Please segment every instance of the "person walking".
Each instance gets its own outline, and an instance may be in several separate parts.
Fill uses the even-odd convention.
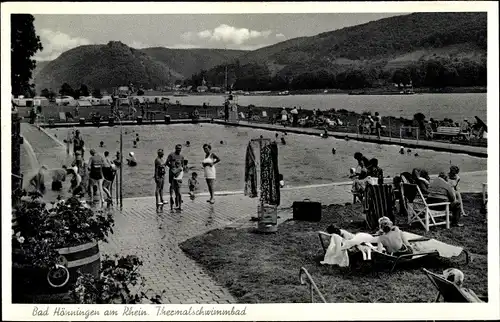
[[[216,172],[215,165],[220,162],[220,158],[215,155],[215,154],[211,152],[211,146],[208,144],[204,144],[203,149],[205,153],[205,157],[202,163],[203,168],[205,177],[210,195],[210,199],[206,202],[212,203],[211,204],[215,203],[214,196],[214,188],[216,176]]]

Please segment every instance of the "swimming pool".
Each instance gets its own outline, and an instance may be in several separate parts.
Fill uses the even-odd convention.
[[[124,182],[124,197],[149,196],[154,195],[154,161],[157,149],[163,148],[166,156],[173,150],[176,144],[183,144],[182,154],[194,168],[184,175],[183,192],[187,192],[187,180],[193,170],[199,174],[200,191],[206,191],[201,162],[204,157],[202,146],[206,142],[212,145],[212,151],[222,159],[221,163],[217,165],[217,178],[216,187],[217,191],[226,191],[243,190],[245,154],[249,139],[262,137],[274,139],[276,132],[271,131],[211,124],[185,124],[124,126],[123,145],[124,157],[131,151],[135,153],[139,166],[132,168],[125,166],[123,174]],[[484,170],[487,168],[487,159],[474,157],[463,154],[455,154],[425,150],[413,150],[411,154],[400,155],[398,145],[382,145],[351,140],[347,141],[333,138],[324,139],[314,136],[288,133],[285,137],[286,145],[279,144],[279,168],[284,177],[287,186],[296,186],[344,181],[348,181],[349,169],[357,164],[353,158],[354,153],[359,151],[369,158],[377,158],[385,176],[392,176],[416,167],[425,168],[432,174],[442,171],[448,171],[450,164],[459,165],[461,172]],[[102,153],[107,150],[113,158],[119,147],[120,127],[81,128],[87,152],[91,147]],[[55,134],[62,140],[71,129],[47,129],[50,133]],[[138,133],[140,140],[136,148],[133,147],[133,141]],[[99,141],[105,142],[105,148],[99,148]],[[336,155],[332,154],[331,149],[336,148]],[[186,147],[186,141],[190,141],[190,146]],[[258,156],[257,146],[254,153]],[[418,157],[413,155],[418,151]]]

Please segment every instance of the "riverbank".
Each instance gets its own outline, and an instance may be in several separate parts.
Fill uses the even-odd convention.
[[[400,94],[400,91],[394,87],[379,87],[375,88],[362,88],[353,90],[349,89],[328,88],[322,89],[289,90],[289,95],[322,95],[326,94],[331,95],[337,94],[342,95],[352,94],[361,95],[408,95],[406,94]],[[425,87],[413,89],[415,94],[428,94],[451,93],[487,93],[487,87],[483,86],[474,86],[472,87],[455,87],[433,88]],[[236,95],[253,96],[285,96],[279,94],[281,91],[267,91],[249,92],[244,91],[236,93]],[[143,96],[173,96],[176,98],[175,94],[180,92],[170,91],[147,91]],[[191,92],[187,93],[183,92],[181,93],[191,96],[220,96],[226,94],[219,92]],[[185,96],[177,96],[181,98]]]

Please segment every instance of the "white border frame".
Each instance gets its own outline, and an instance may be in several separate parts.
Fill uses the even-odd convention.
[[[2,298],[3,318],[11,320],[66,320],[58,316],[32,317],[33,305],[11,305],[10,280],[10,214],[10,201],[11,182],[8,176],[10,170],[10,96],[10,13],[53,14],[145,14],[220,13],[314,13],[323,12],[352,13],[359,12],[368,13],[395,12],[488,11],[488,91],[487,96],[488,118],[492,124],[489,128],[488,168],[490,172],[488,179],[489,195],[498,196],[499,161],[497,148],[499,135],[498,126],[493,125],[498,119],[498,94],[498,4],[494,1],[423,2],[358,2],[350,3],[340,2],[320,3],[316,2],[290,3],[194,3],[105,3],[55,3],[45,2],[5,3],[1,4],[2,78],[1,136],[3,149],[2,168],[2,243],[6,251],[2,252],[2,279],[3,283]],[[499,199],[491,198],[490,203],[491,215],[488,219],[488,271],[489,303],[460,305],[447,303],[389,304],[275,304],[237,305],[237,310],[247,307],[245,316],[156,316],[156,308],[151,305],[134,306],[146,310],[151,314],[146,317],[122,316],[107,318],[103,316],[104,309],[113,308],[123,312],[123,306],[113,305],[59,305],[68,309],[99,310],[101,315],[86,320],[125,320],[134,321],[139,319],[158,320],[330,320],[385,320],[390,319],[429,320],[452,319],[457,320],[500,319],[499,308],[499,218],[495,211],[498,207]],[[234,305],[168,305],[168,309],[194,309],[203,308],[231,309]],[[38,305],[39,309],[48,307],[52,311],[57,305]],[[85,320],[85,316],[67,317],[75,321]]]

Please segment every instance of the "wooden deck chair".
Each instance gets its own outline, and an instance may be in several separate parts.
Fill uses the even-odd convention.
[[[445,202],[428,204],[418,186],[414,184],[402,183],[401,190],[403,201],[403,205],[408,215],[408,224],[410,225],[415,222],[420,222],[427,232],[431,226],[445,225],[448,230],[450,227],[450,215],[449,208],[450,202]],[[445,210],[430,209],[437,206],[445,206]],[[444,217],[444,220],[438,220]]]
[[[378,219],[385,216],[395,223],[394,208],[394,197],[393,192],[392,185],[387,184],[381,185],[374,185],[368,184],[365,190],[364,204],[365,212],[365,220],[368,226],[372,230],[376,230],[378,227]]]
[[[457,303],[483,303],[487,298],[483,297],[483,300],[472,291],[472,290],[464,288],[458,286],[454,283],[445,279],[442,275],[435,274],[423,268],[423,270],[427,276],[431,281],[438,291],[438,294],[434,302],[438,302],[442,296],[444,302]]]

